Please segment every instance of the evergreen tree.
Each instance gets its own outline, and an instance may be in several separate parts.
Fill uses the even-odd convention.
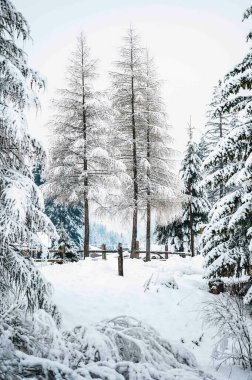
[[[200,140],[198,144],[198,154],[200,158],[202,161],[202,163],[207,156],[209,151],[209,144],[205,135],[204,130],[203,133],[201,135]]]
[[[77,40],[77,44],[68,68],[67,88],[59,91],[58,99],[54,103],[57,113],[51,123],[55,135],[51,153],[52,158],[48,181],[45,186],[48,196],[57,199],[61,203],[70,204],[82,202],[84,210],[84,257],[89,256],[90,225],[90,207],[96,204],[100,205],[104,197],[103,188],[113,186],[116,180],[114,174],[118,168],[115,161],[111,158],[106,141],[110,131],[107,123],[108,117],[108,108],[103,96],[94,89],[94,81],[96,77],[96,62],[90,58],[90,51],[82,34]]]
[[[83,210],[83,206],[81,203],[77,204],[63,204],[59,203],[54,199],[50,198],[45,201],[45,212],[50,219],[53,223],[59,235],[60,230],[63,228],[66,232],[71,242],[81,250],[83,246],[83,227],[84,221]]]
[[[206,124],[200,141],[199,148],[201,152],[202,160],[206,158],[212,150],[214,150],[220,139],[227,135],[231,122],[231,118],[229,114],[223,112],[222,103],[221,86],[222,82],[220,80],[218,86],[215,86],[213,92],[212,101],[209,105],[207,116],[208,120]],[[217,188],[208,188],[207,194],[209,202],[212,204],[214,203],[224,195],[224,188],[221,183]],[[219,162],[220,168],[222,168],[223,164]]]
[[[217,145],[216,150],[211,153],[205,162],[205,169],[213,168],[213,173],[206,178],[205,182],[212,187],[217,187],[221,182],[225,187],[226,194],[212,206],[209,223],[204,233],[204,247],[203,252],[206,257],[207,272],[209,277],[238,275],[241,275],[242,267],[248,270],[250,263],[249,253],[251,218],[251,168],[249,162],[249,156],[251,153],[251,124],[249,120],[248,122],[238,123],[221,142]],[[219,169],[219,161],[223,162],[223,170]]]
[[[207,141],[208,148],[208,152],[206,152],[205,157],[207,156],[207,153],[213,149],[222,137],[226,136],[229,126],[229,115],[225,114],[222,107],[222,97],[221,93],[222,87],[222,83],[223,82],[219,81],[218,85],[214,87],[212,98],[212,102],[208,105],[207,120],[204,131],[204,136]]]
[[[182,207],[181,215],[176,219],[166,226],[157,226],[156,233],[159,242],[164,242],[173,244],[175,248],[184,250],[186,246],[190,249],[191,255],[195,256],[197,245],[195,239],[201,234],[202,230],[207,222],[208,217],[209,205],[202,187],[200,183],[202,179],[201,172],[201,168],[202,162],[199,153],[197,144],[192,141],[192,137],[193,129],[190,120],[189,127],[189,140],[183,161],[182,162],[181,175],[183,183],[183,191],[185,198]]]
[[[252,98],[250,94],[252,86],[251,74],[252,62],[250,50],[246,57],[225,76],[222,91],[223,112],[230,113],[238,113],[240,119],[234,123],[227,136],[219,142],[216,148],[206,159],[205,168],[213,173],[205,180],[210,185],[215,187],[221,184],[226,187],[226,193],[213,207],[210,213],[210,222],[204,234],[204,248],[203,252],[206,258],[207,273],[209,277],[240,275],[243,268],[248,271],[251,265],[250,257],[252,248],[251,240],[252,200],[252,168],[251,164],[252,148],[252,137],[251,102]],[[252,7],[244,13],[244,20],[252,15]],[[252,39],[252,33],[248,34],[248,40]]]
[[[57,242],[57,244],[55,244],[54,248],[57,248],[58,252],[54,253],[54,258],[59,258],[65,261],[65,260],[73,262],[74,261],[78,261],[79,259],[78,248],[74,243],[72,239],[69,236],[67,232],[63,226],[58,232],[59,238]]]
[[[83,228],[84,220],[83,211],[83,207],[81,203],[66,204],[57,202],[57,200],[50,197],[45,200],[45,213],[50,219],[55,227],[58,234],[62,228],[65,230],[73,244],[77,246],[80,250],[83,245]],[[37,186],[42,186],[45,182],[42,175],[42,167],[40,163],[33,170],[34,180]]]
[[[181,220],[182,219],[177,218],[166,226],[158,225],[157,226],[155,232],[157,240],[160,244],[168,244],[172,246],[175,252],[184,252],[184,233],[183,224]]]
[[[201,175],[201,171],[200,171],[202,163],[198,153],[198,149],[197,144],[192,141],[192,127],[190,122],[189,127],[189,138],[190,138],[182,165],[181,174],[184,185],[184,193],[188,198],[187,202],[184,205],[182,218],[181,218],[183,226],[184,236],[186,236],[189,243],[191,254],[193,257],[195,254],[195,237],[200,233],[202,228],[207,221],[207,215],[209,210],[209,206],[202,188],[200,187]]]
[[[1,298],[0,313],[13,304],[23,301],[28,309],[45,306],[46,300],[50,293],[50,287],[42,278],[32,262],[21,256],[21,252],[24,248],[29,250],[34,247],[43,245],[41,238],[41,232],[50,235],[54,232],[53,225],[43,212],[44,205],[42,195],[33,180],[32,169],[37,161],[43,162],[45,157],[44,151],[38,142],[29,135],[24,112],[27,106],[38,106],[39,102],[35,91],[44,86],[44,82],[36,71],[30,68],[27,63],[27,56],[21,47],[23,42],[31,37],[28,25],[21,13],[17,11],[9,0],[0,0],[0,38],[1,42],[0,77],[0,207],[0,274],[1,278],[0,285]]]

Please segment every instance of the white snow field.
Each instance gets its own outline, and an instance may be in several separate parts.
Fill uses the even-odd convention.
[[[133,317],[155,328],[162,337],[166,339],[172,344],[182,346],[194,354],[201,369],[211,374],[218,380],[245,380],[252,379],[252,375],[236,367],[223,366],[216,373],[215,364],[211,358],[211,354],[217,337],[215,336],[217,329],[207,327],[203,322],[202,311],[205,302],[211,297],[218,297],[209,294],[207,290],[207,281],[203,279],[202,257],[198,256],[194,258],[183,258],[173,255],[166,261],[156,260],[146,263],[141,260],[124,259],[124,277],[119,277],[117,273],[117,257],[109,257],[106,261],[99,259],[87,259],[83,261],[61,265],[44,265],[41,269],[46,278],[53,284],[55,290],[54,298],[63,316],[63,328],[69,329],[79,325],[90,326],[104,319],[110,319],[125,315]]]

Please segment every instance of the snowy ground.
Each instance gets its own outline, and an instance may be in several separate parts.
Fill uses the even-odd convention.
[[[215,297],[208,293],[206,281],[202,279],[202,257],[190,258],[181,258],[177,256],[172,256],[167,261],[153,260],[149,263],[145,263],[141,260],[134,260],[128,259],[124,260],[124,277],[118,277],[117,272],[117,261],[116,257],[111,257],[106,261],[89,259],[75,263],[60,265],[46,265],[41,268],[45,276],[53,285],[55,289],[55,301],[63,315],[64,328],[71,328],[77,325],[89,325],[107,318],[112,318],[122,315],[132,316],[147,323],[153,327],[165,338],[174,344],[180,344],[194,353],[202,369],[213,374],[219,380],[229,379],[236,380],[252,379],[249,374],[235,368],[228,368],[224,367],[216,373],[211,356],[214,344],[216,331],[203,324],[202,311],[203,304],[211,297]],[[167,288],[163,283],[173,277],[178,285],[178,289]]]

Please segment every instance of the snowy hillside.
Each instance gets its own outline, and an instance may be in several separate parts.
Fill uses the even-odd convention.
[[[117,261],[115,257],[111,257],[106,261],[89,259],[76,263],[61,265],[48,265],[41,268],[43,273],[55,288],[55,301],[63,315],[63,328],[71,329],[78,325],[91,326],[104,319],[111,319],[124,315],[133,317],[155,328],[162,338],[167,339],[172,345],[180,350],[185,348],[194,354],[200,366],[205,372],[213,374],[216,379],[223,380],[229,378],[233,380],[248,379],[249,374],[235,368],[231,369],[223,366],[217,373],[214,369],[214,364],[211,358],[211,354],[216,340],[215,336],[216,330],[207,328],[203,321],[202,309],[205,302],[211,297],[217,297],[207,293],[207,283],[202,277],[202,257],[189,258],[185,259],[173,256],[166,261],[153,260],[147,264],[140,260],[124,260],[125,272],[123,277],[118,277],[117,272]]]

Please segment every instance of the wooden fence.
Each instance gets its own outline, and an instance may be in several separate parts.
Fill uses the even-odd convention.
[[[123,276],[123,272],[124,251],[121,243],[119,243],[117,250],[110,250],[106,248],[106,244],[102,244],[101,249],[92,249],[88,251],[92,258],[92,253],[96,257],[102,257],[103,261],[107,259],[107,254],[116,253],[118,254],[118,275]],[[187,256],[191,256],[191,254],[186,252],[169,252],[166,244],[164,251],[151,250],[150,253],[152,259],[158,257],[163,260],[168,260],[169,255],[179,255],[184,258]],[[57,253],[61,256],[58,258],[38,259],[34,258],[34,262],[44,262],[64,264],[66,255],[65,248],[64,244],[57,250],[49,250],[50,253]],[[142,250],[139,250],[139,242],[137,242],[137,250],[136,250],[133,258],[139,259],[142,254],[146,255],[146,251]],[[83,250],[77,252],[79,253],[83,253]],[[83,256],[82,260],[85,259]]]
[[[187,252],[170,252],[168,249],[168,245],[165,245],[165,250],[163,251],[155,250],[151,250],[150,253],[151,255],[155,255],[159,256],[159,258],[167,260],[169,257],[169,255],[178,255],[182,257],[191,256],[191,253]],[[116,250],[110,250],[106,248],[106,244],[102,244],[101,248],[99,249],[95,249],[89,250],[89,254],[97,254],[97,256],[101,256],[104,260],[105,258],[106,260],[107,254],[114,253],[118,253],[118,249]],[[146,257],[146,250],[140,250],[139,247],[139,243],[137,240],[136,248],[137,248],[134,254],[133,258],[135,258],[139,259],[140,255],[144,254]],[[83,253],[83,250],[79,251],[77,252],[79,253]]]

